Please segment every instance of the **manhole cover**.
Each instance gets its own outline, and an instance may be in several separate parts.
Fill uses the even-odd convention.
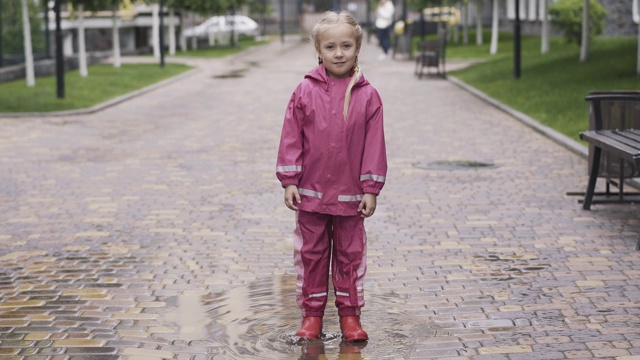
[[[444,161],[437,161],[426,163],[422,162],[414,163],[413,165],[418,168],[425,169],[434,170],[432,169],[441,170],[469,169],[484,168],[492,168],[497,166],[493,163],[487,162],[483,162],[471,160],[446,160]]]

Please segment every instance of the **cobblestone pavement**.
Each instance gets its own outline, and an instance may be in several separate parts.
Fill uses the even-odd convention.
[[[568,191],[581,191],[587,183],[586,161],[448,81],[432,78],[416,80],[410,61],[378,60],[374,43],[366,44],[359,59],[364,72],[384,97],[390,170],[376,215],[367,222],[369,238],[367,300],[362,319],[372,339],[358,348],[329,339],[325,343],[297,346],[284,341],[296,328],[300,317],[293,301],[292,233],[293,213],[286,209],[273,171],[283,113],[292,90],[316,60],[309,45],[276,42],[225,60],[193,60],[199,69],[191,76],[94,114],[0,120],[0,358],[5,359],[348,359],[640,359],[640,252],[633,250],[640,231],[637,205],[595,205],[592,211],[584,211]],[[330,312],[324,329],[334,338],[339,330]]]

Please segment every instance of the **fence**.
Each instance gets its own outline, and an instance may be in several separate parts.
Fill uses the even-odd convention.
[[[10,66],[24,62],[24,38],[21,0],[0,0],[0,67]],[[31,33],[32,48],[35,59],[49,58],[49,43],[46,31],[45,21],[48,19],[44,15],[46,1],[36,0],[29,0],[29,18]]]

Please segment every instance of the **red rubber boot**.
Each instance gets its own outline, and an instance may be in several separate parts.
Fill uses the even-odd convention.
[[[298,337],[309,340],[315,340],[319,339],[322,329],[322,317],[304,317],[300,328],[296,334]]]
[[[368,340],[368,335],[363,329],[360,323],[359,316],[340,316],[340,326],[343,336],[344,340],[348,342],[353,342],[364,341]]]

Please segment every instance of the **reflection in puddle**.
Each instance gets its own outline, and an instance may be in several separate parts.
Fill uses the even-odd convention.
[[[294,336],[301,319],[295,300],[295,276],[282,276],[215,294],[199,295],[183,295],[166,299],[168,312],[162,317],[165,326],[177,327],[178,331],[171,333],[156,333],[153,337],[176,341],[185,341],[193,346],[206,347],[212,359],[364,359],[388,359],[407,358],[412,351],[416,342],[448,332],[433,323],[422,321],[405,313],[401,309],[406,302],[396,294],[384,294],[366,288],[367,303],[363,310],[362,321],[370,336],[369,342],[351,344],[341,341],[337,311],[333,305],[335,299],[329,299],[325,315],[323,339],[316,341],[304,341]]]
[[[176,307],[173,311],[165,315],[165,320],[171,323],[175,323],[179,329],[178,335],[181,340],[187,341],[205,339],[207,336],[207,327],[209,320],[202,315],[207,311],[201,300],[201,296],[197,295],[184,295],[172,298],[166,305]]]

